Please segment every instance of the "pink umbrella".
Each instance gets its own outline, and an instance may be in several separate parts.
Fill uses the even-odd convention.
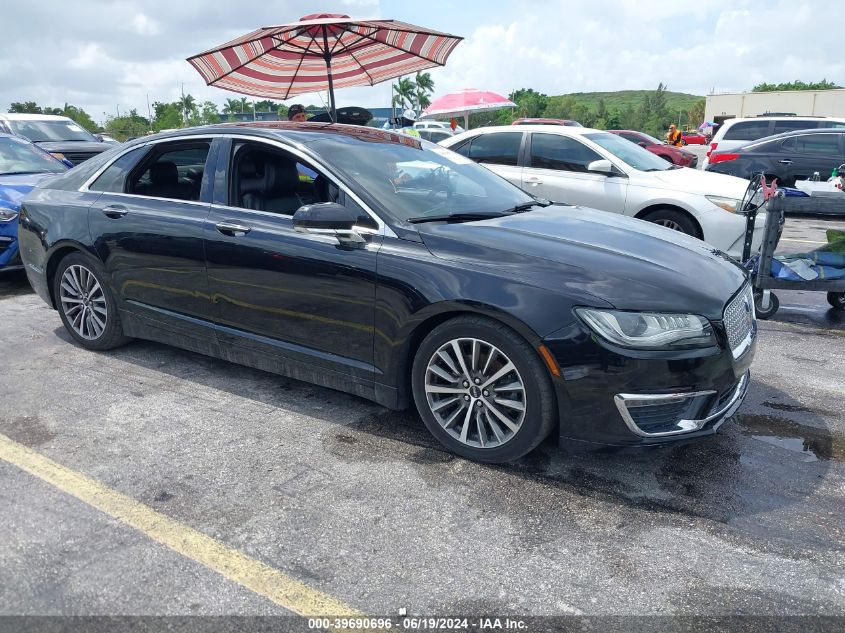
[[[374,84],[433,67],[444,65],[449,55],[462,38],[393,20],[353,20],[343,14],[310,14],[293,23],[263,28],[187,59],[209,84],[244,94],[282,100],[299,94],[328,90],[332,119],[336,121],[334,88]]]
[[[497,110],[502,108],[517,107],[515,103],[496,93],[474,89],[465,89],[458,92],[445,95],[435,100],[422,112],[422,117],[453,116],[464,116],[464,128],[468,129],[468,116],[472,113]]]

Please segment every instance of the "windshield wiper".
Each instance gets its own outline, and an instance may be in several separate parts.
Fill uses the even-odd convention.
[[[480,220],[501,217],[510,214],[507,212],[482,212],[478,213],[461,213],[441,214],[426,216],[410,217],[406,221],[412,224],[441,221],[454,221],[459,222]]]
[[[518,213],[527,211],[536,206],[543,207],[551,206],[552,202],[548,200],[540,198],[524,203],[516,205],[506,210],[505,213]]]

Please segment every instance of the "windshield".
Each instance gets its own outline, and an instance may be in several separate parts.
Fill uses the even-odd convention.
[[[47,153],[21,139],[3,136],[0,140],[0,173],[5,175],[17,173],[50,173],[66,171],[67,167]]]
[[[640,146],[614,134],[604,132],[585,134],[586,138],[597,144],[635,169],[643,171],[663,171],[674,167],[671,163],[659,157]]]
[[[13,132],[34,142],[74,141],[97,142],[96,137],[69,118],[65,120],[14,120],[8,121]]]
[[[360,140],[343,134],[314,141],[309,146],[328,159],[331,164],[375,199],[385,211],[399,221],[416,220],[430,216],[466,214],[497,214],[534,201],[532,197],[502,178],[467,158],[435,144],[400,135],[389,134],[394,141],[376,137],[372,131],[362,132]],[[401,143],[394,142],[397,137],[401,137]]]

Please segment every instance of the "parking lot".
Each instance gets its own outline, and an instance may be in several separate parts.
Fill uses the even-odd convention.
[[[71,343],[57,315],[30,292],[21,272],[0,276],[0,391],[3,395],[0,429],[0,614],[191,614],[368,613],[535,615],[610,614],[842,614],[845,609],[845,361],[845,317],[829,310],[822,293],[781,292],[781,310],[772,321],[762,322],[747,402],[717,436],[696,443],[645,452],[568,455],[551,442],[512,466],[482,466],[444,453],[413,412],[393,413],[362,399],[152,343],[136,342],[109,353],[90,353]],[[798,251],[818,247],[824,229],[845,224],[804,219],[790,222],[782,243],[784,250]]]

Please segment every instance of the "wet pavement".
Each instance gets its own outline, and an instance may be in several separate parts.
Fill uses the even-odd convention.
[[[28,292],[20,275],[16,281],[0,277],[0,394],[0,433],[365,612],[395,615],[402,606],[412,613],[579,614],[845,614],[845,315],[833,313],[819,293],[782,293],[783,312],[762,323],[748,400],[718,435],[699,442],[642,452],[566,455],[552,441],[514,465],[485,467],[443,452],[414,413],[394,413],[354,397],[152,343],[140,342],[100,355],[71,344],[56,314]],[[230,613],[263,614],[282,612],[278,607],[0,460],[0,613]],[[801,223],[793,239],[819,240],[818,230]]]

